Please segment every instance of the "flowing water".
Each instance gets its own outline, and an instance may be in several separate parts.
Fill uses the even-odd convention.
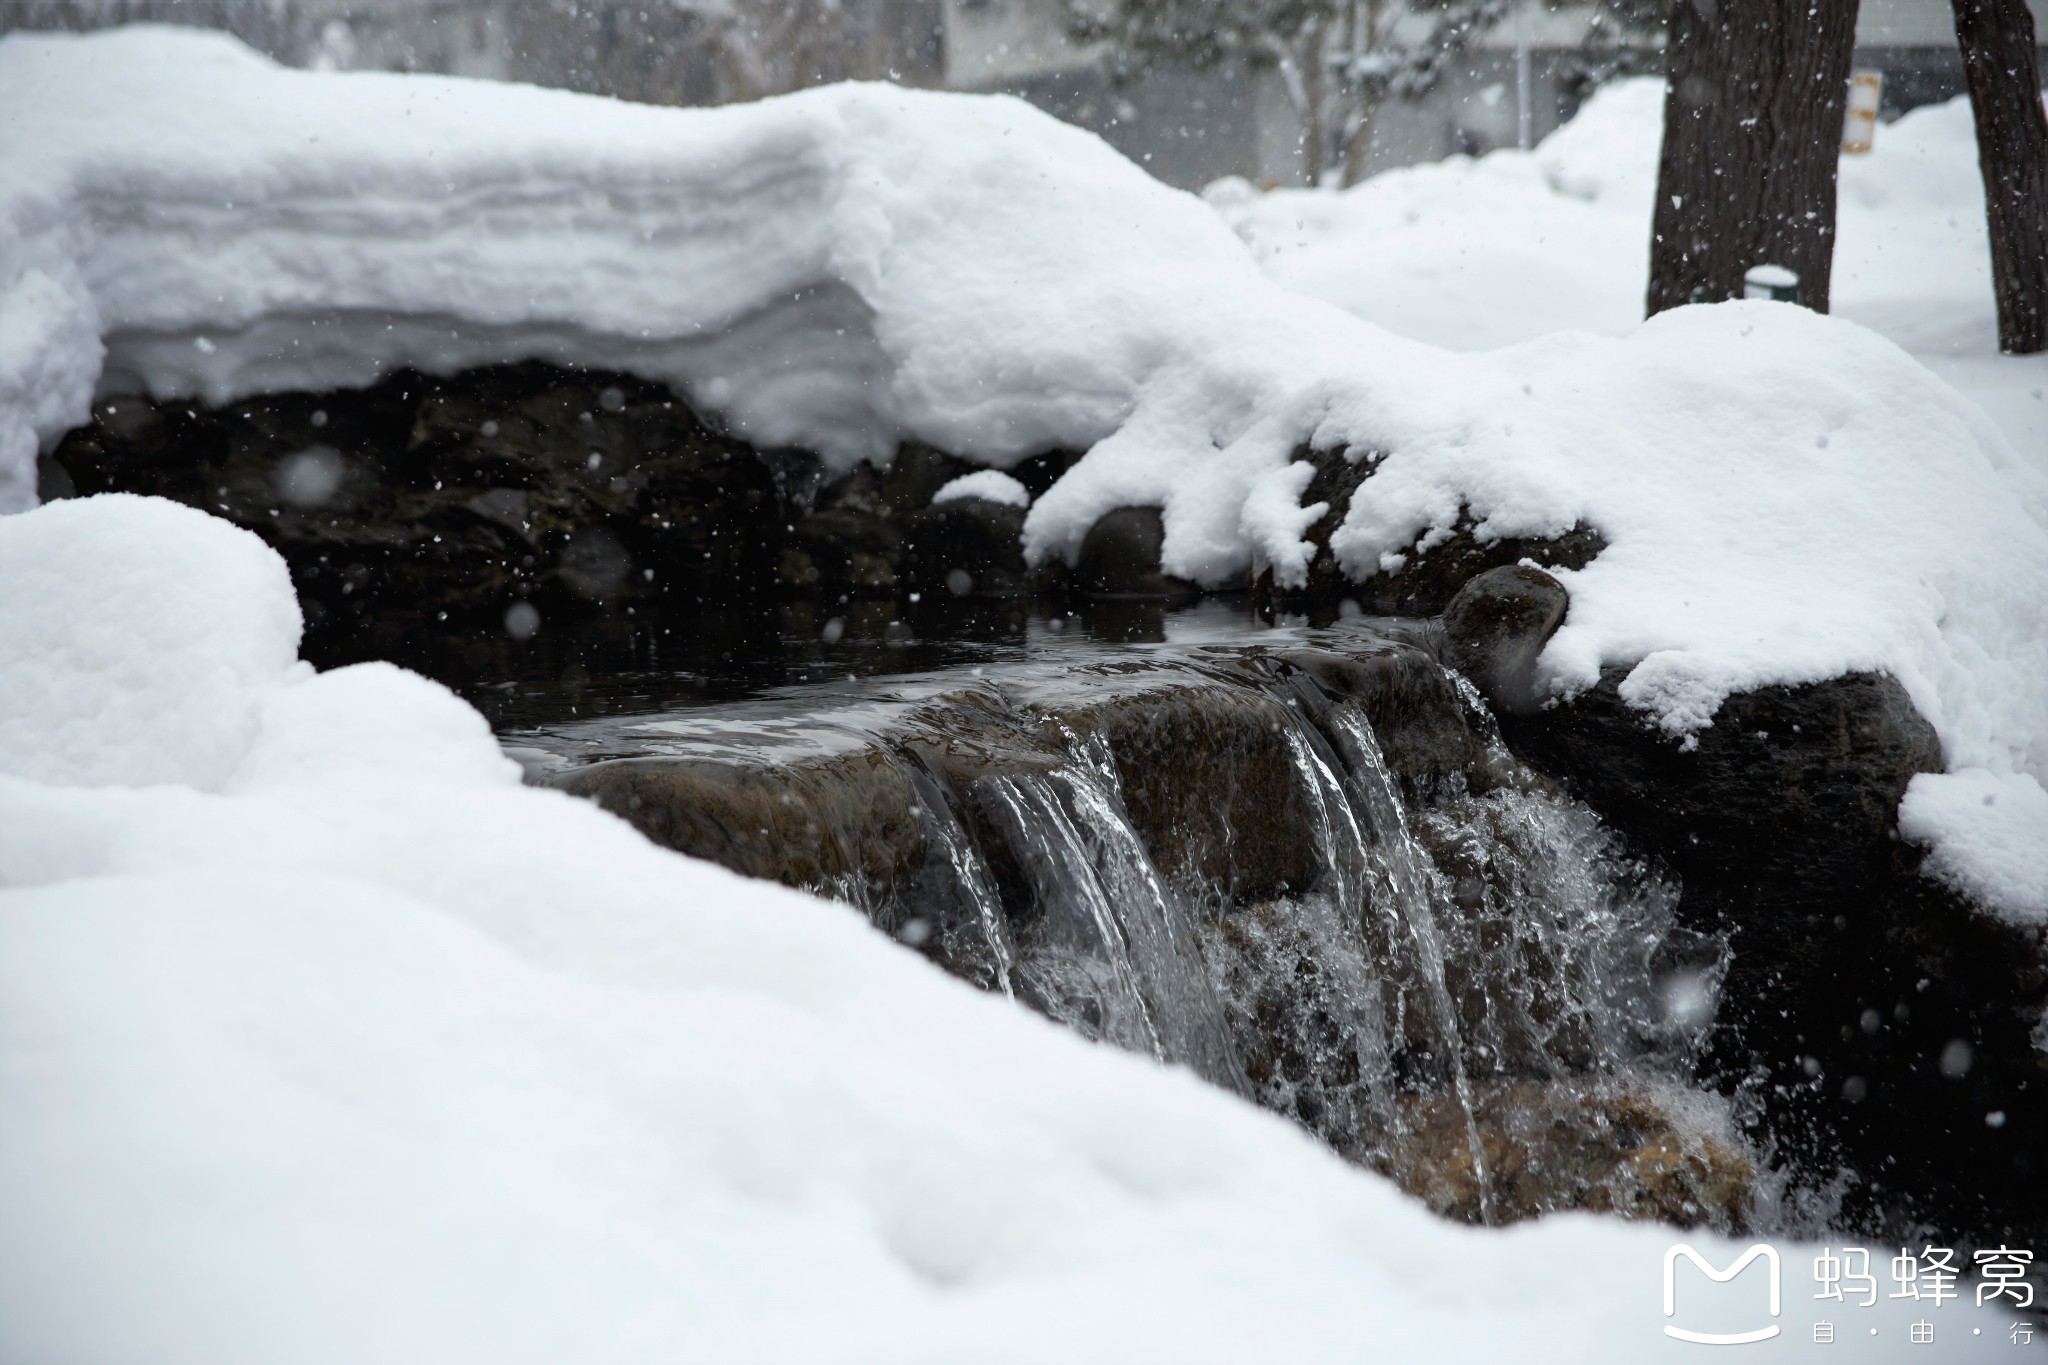
[[[780,875],[856,906],[884,929],[961,975],[1100,1041],[1182,1066],[1292,1118],[1353,1159],[1390,1172],[1445,1211],[1486,1223],[1562,1207],[1611,1207],[1733,1227],[1754,1207],[1754,1173],[1719,1102],[1689,1086],[1726,952],[1674,926],[1675,888],[1630,859],[1594,816],[1512,762],[1469,686],[1454,692],[1495,779],[1404,780],[1357,703],[1315,695],[1258,649],[1316,634],[1237,630],[1252,652],[1220,646],[1214,620],[1198,641],[1094,654],[1084,648],[848,685],[770,689],[751,701],[529,728],[506,738],[541,780],[562,781],[593,760],[720,765],[813,811],[803,830],[905,804],[915,819],[901,867]],[[1305,861],[1282,876],[1244,873],[1264,843],[1300,841]],[[1186,763],[1193,801],[1161,807],[1154,775]],[[803,766],[819,753],[859,777],[836,796]],[[1278,755],[1262,769],[1214,758],[1238,751]],[[1215,732],[1186,730],[1191,705],[1210,719]]]

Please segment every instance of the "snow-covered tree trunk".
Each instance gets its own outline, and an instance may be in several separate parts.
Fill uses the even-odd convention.
[[[2035,61],[2035,26],[2025,0],[1952,0],[1976,126],[1980,167],[1984,181],[2001,350],[2026,355],[2048,349],[2048,116],[2044,116],[2041,85]]]
[[[1740,298],[1746,271],[1765,263],[1789,268],[1800,277],[1800,302],[1823,313],[1828,309],[1840,146],[1858,0],[1680,0],[1672,15],[1667,53],[1668,94],[1651,251],[1649,314],[1696,300]]]

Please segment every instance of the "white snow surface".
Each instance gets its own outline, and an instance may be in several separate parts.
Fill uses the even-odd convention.
[[[975,498],[1023,509],[1031,504],[1030,494],[1023,484],[1011,475],[997,470],[981,470],[952,479],[933,494],[931,501],[934,505],[956,500]]]
[[[1345,564],[1366,571],[1443,532],[1466,506],[1485,534],[1548,534],[1589,522],[1611,548],[1569,580],[1572,614],[1544,659],[1561,693],[1589,685],[1601,664],[1636,665],[1626,693],[1679,737],[1708,723],[1728,691],[1879,667],[1895,673],[1942,735],[1948,762],[2026,792],[2048,771],[2048,482],[1977,408],[1899,348],[1851,324],[1762,303],[1676,310],[1618,338],[1558,333],[1490,354],[1449,354],[1272,283],[1236,234],[1198,199],[1161,187],[1095,139],[1009,100],[844,85],[745,107],[681,111],[456,79],[286,71],[219,36],[143,27],[88,37],[18,35],[0,42],[0,507],[32,502],[30,455],[86,416],[93,393],[139,388],[220,402],[246,392],[359,383],[402,363],[437,371],[525,356],[620,367],[674,384],[758,443],[811,446],[842,465],[917,438],[999,468],[1052,445],[1088,451],[1028,516],[1027,553],[1070,558],[1093,520],[1119,504],[1162,507],[1167,571],[1217,586],[1269,567],[1284,584],[1306,573],[1303,444],[1390,452],[1336,539]],[[1640,176],[1598,167],[1639,132],[1581,120],[1532,157],[1465,166],[1607,222],[1606,199],[1640,193]],[[2029,886],[1979,866],[1968,883],[2009,914],[2048,918]],[[1958,869],[1983,845],[1935,819],[1922,833]]]
[[[299,625],[285,565],[250,534],[178,506],[104,496],[0,518],[0,564],[36,563],[41,577],[0,574],[0,639],[39,638],[56,646],[5,694],[21,725],[0,733],[0,1360],[144,1365],[750,1361],[1201,1361],[1423,1359],[1629,1362],[1690,1356],[1661,1335],[1660,1266],[1671,1230],[1571,1215],[1500,1233],[1448,1225],[1283,1122],[1176,1070],[1100,1046],[954,980],[873,930],[854,911],[658,849],[596,805],[523,785],[478,715],[439,686],[382,663],[317,674],[292,660]],[[255,717],[137,771],[107,764],[136,740],[130,713],[76,702],[128,688],[149,672],[164,715]],[[1788,1347],[1805,1350],[1804,1268],[1817,1248],[1784,1245]],[[1904,1307],[1887,1303],[1859,1318],[1885,1331],[1865,1359],[1907,1358]],[[105,599],[90,612],[47,586],[64,581]],[[1716,1265],[1741,1245],[1686,1235]],[[165,637],[189,641],[176,669],[160,670]],[[136,545],[147,545],[155,574],[133,572]],[[1951,1305],[1945,1333],[1977,1317]]]

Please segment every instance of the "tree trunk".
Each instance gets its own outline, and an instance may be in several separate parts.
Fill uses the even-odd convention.
[[[2048,116],[2044,116],[2032,18],[2025,0],[1951,0],[1975,118],[1980,168],[1984,181],[2001,351],[2023,355],[2048,350]]]
[[[1696,301],[1718,301],[1742,296],[1745,272],[1764,263],[1785,267],[1799,275],[1801,303],[1827,312],[1835,228],[1837,175],[1858,0],[1677,0],[1671,20],[1667,53],[1668,90],[1651,253],[1648,313]]]

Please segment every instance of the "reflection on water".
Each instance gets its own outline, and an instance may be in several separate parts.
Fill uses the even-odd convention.
[[[792,685],[826,685],[892,675],[1070,657],[1077,659],[1154,643],[1189,645],[1265,639],[1274,628],[1255,613],[1248,598],[1237,594],[1177,607],[1139,599],[1066,605],[1032,600],[857,601],[831,606],[799,601],[749,612],[695,614],[679,619],[613,612],[574,620],[517,620],[506,629],[483,632],[397,613],[346,634],[309,630],[303,655],[322,670],[367,659],[387,659],[444,683],[473,704],[501,733],[607,715],[637,715],[736,700]]]

